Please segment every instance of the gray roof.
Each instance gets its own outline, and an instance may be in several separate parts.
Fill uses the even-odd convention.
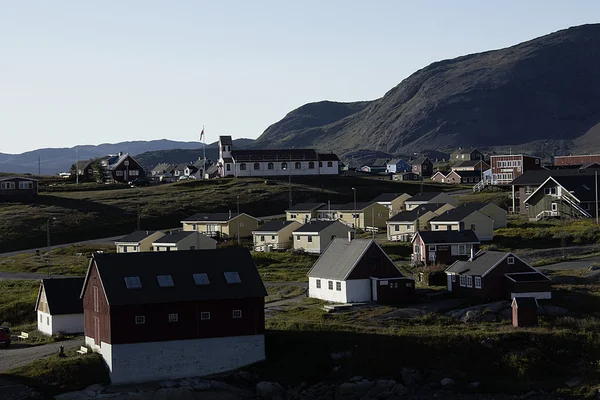
[[[139,230],[141,231],[135,231],[125,236],[121,239],[116,241],[118,243],[138,243],[146,238],[151,235],[152,235],[158,231],[143,231]]]
[[[254,232],[277,232],[295,222],[296,221],[278,220],[273,220],[266,223],[253,231]]]
[[[475,255],[474,261],[458,261],[451,265],[451,266],[445,271],[462,275],[473,275],[480,276],[484,274],[494,265],[499,262],[504,258],[511,254],[507,252],[491,251],[481,251]]]
[[[360,259],[362,254],[367,250],[373,241],[372,239],[358,239],[350,240],[342,238],[336,238],[330,244],[325,251],[319,258],[308,273],[308,277],[313,277],[336,280],[344,280],[352,270]]]
[[[155,243],[164,244],[177,243],[183,239],[184,239],[193,234],[194,234],[198,233],[195,231],[178,231],[178,232],[167,234],[158,239],[153,242]]]
[[[432,219],[431,222],[451,222],[460,221],[472,214],[478,211],[482,208],[481,203],[466,203],[453,209],[451,209]]]
[[[443,206],[445,204],[433,203],[426,203],[428,204],[423,204],[412,210],[408,211],[404,211],[397,214],[388,220],[390,222],[412,222],[417,220],[418,216],[422,216],[426,213],[430,211],[434,212]]]
[[[237,299],[263,297],[267,295],[266,291],[249,251],[239,246],[223,249],[168,252],[157,252],[94,254],[93,259],[97,267],[101,281],[110,305],[153,304],[194,301]],[[159,287],[157,275],[171,275],[175,287]],[[139,277],[141,289],[127,289],[125,282],[125,277]],[[210,284],[206,285],[196,285],[192,274],[207,273]],[[238,272],[241,283],[227,283],[224,272]],[[86,281],[90,275],[88,270]]]
[[[166,172],[169,172],[173,170],[175,166],[174,164],[166,163],[159,163],[151,170],[158,173]]]
[[[197,213],[189,217],[184,219],[183,222],[226,222],[230,220],[238,215],[237,213],[230,213],[227,212],[223,213]]]
[[[423,192],[423,193],[412,196],[411,198],[406,201],[408,202],[429,201],[431,200],[442,193],[443,192]]]
[[[285,210],[288,211],[311,211],[316,210],[325,206],[327,206],[323,203],[298,203],[287,209]]]
[[[356,204],[353,202],[342,204],[331,205],[331,210],[350,211],[354,211],[354,210],[358,211],[362,210],[370,205],[374,203],[374,201],[370,201],[372,202],[357,202]]]
[[[319,232],[327,228],[336,222],[341,224],[340,222],[336,221],[311,221],[303,225],[294,231],[294,233],[300,233],[305,232],[303,233],[312,232]]]
[[[376,158],[373,163],[368,166],[382,167],[386,167],[387,165],[388,159],[384,158]]]
[[[390,165],[395,165],[399,163],[399,162],[403,160],[402,159],[396,158],[397,159],[393,159],[389,160],[387,164]]]
[[[390,202],[397,198],[401,196],[406,193],[383,193],[371,200],[371,203],[380,202]]]
[[[470,230],[459,231],[447,230],[443,231],[419,231],[418,234],[424,242],[426,244],[452,244],[475,243],[481,243],[474,231]]]

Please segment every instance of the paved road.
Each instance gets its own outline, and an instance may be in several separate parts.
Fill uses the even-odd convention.
[[[62,244],[51,246],[51,249],[62,248],[74,245],[102,244],[113,245],[116,240],[123,238],[123,235],[112,237],[97,239]],[[35,248],[4,253],[0,253],[0,257],[7,257],[21,254],[34,253],[36,250],[45,251],[48,249],[45,247],[37,247]]]
[[[592,263],[600,263],[600,256],[588,258],[577,260],[567,261],[538,267],[538,269],[543,270],[545,269],[554,271],[559,270],[571,270],[588,269]]]
[[[24,366],[36,360],[52,354],[57,354],[59,350],[60,346],[64,346],[66,350],[76,348],[84,344],[83,338],[80,338],[71,340],[53,343],[37,346],[32,346],[24,347],[16,342],[15,342],[8,348],[0,348],[0,373],[13,368]]]
[[[47,274],[30,273],[20,272],[0,272],[0,281],[3,280],[38,280],[48,278]],[[52,278],[66,278],[70,276],[56,275],[51,275]]]

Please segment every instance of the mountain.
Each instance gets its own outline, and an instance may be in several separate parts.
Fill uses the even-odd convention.
[[[19,173],[38,173],[38,156],[40,161],[39,163],[42,174],[55,174],[61,171],[68,171],[71,165],[75,162],[76,158],[81,160],[104,156],[110,154],[115,154],[119,152],[128,153],[135,155],[145,152],[172,149],[196,149],[202,146],[199,142],[184,142],[167,140],[142,141],[132,141],[110,144],[107,143],[98,145],[83,145],[70,148],[48,148],[40,149],[19,154],[6,154],[0,153],[0,171],[4,172]]]
[[[141,165],[148,169],[151,169],[159,163],[170,163],[175,164],[179,163],[194,162],[203,156],[202,144],[200,147],[193,149],[175,149],[151,151],[138,154],[135,158]],[[206,145],[206,157],[212,159],[215,163],[218,158],[218,142],[214,142]],[[234,139],[232,145],[234,149],[241,149],[246,148],[255,140],[249,139]]]
[[[448,152],[456,147],[475,146],[485,148],[535,145],[537,150],[548,143],[561,151],[600,151],[600,24],[593,24],[570,28],[504,49],[469,55],[434,63],[414,73],[388,92],[381,98],[370,102],[340,103],[327,101],[307,104],[289,113],[280,121],[272,125],[253,143],[251,147],[310,147],[334,151],[342,156],[362,150],[391,154],[411,154],[433,149]]]

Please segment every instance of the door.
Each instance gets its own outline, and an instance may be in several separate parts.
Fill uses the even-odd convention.
[[[94,317],[94,341],[95,345],[100,346],[100,322],[99,317]]]

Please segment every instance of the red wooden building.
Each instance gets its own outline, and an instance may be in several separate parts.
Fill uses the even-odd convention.
[[[580,155],[558,156],[554,156],[554,166],[575,166],[587,164],[592,163],[600,163],[600,154],[590,154],[588,155]]]
[[[494,155],[490,157],[490,162],[492,177],[492,183],[499,185],[509,185],[512,181],[520,176],[527,171],[543,169],[540,158],[537,157],[519,154],[520,155]]]
[[[470,230],[458,231],[454,230],[446,231],[420,231],[416,233],[412,240],[413,250],[412,259],[412,263],[416,265],[449,265],[458,260],[465,260],[477,252],[480,245],[480,241],[474,231]]]
[[[532,297],[515,297],[512,302],[512,323],[514,327],[529,327],[537,325],[538,313],[538,304],[536,299]]]
[[[13,200],[21,201],[22,200],[30,200],[37,197],[38,193],[38,181],[35,179],[20,177],[4,177],[0,179],[0,201]]]
[[[266,291],[248,250],[240,248],[168,252],[156,252],[105,254],[95,254],[90,263],[82,292],[84,308],[84,329],[86,345],[102,355],[109,369],[112,383],[137,382],[205,375],[235,369],[264,359],[264,298]]]
[[[469,297],[479,297],[491,299],[500,298],[530,297],[540,299],[551,299],[551,288],[550,279],[512,253],[495,251],[481,251],[466,261],[457,261],[446,270],[448,285],[448,290],[460,296]]]

